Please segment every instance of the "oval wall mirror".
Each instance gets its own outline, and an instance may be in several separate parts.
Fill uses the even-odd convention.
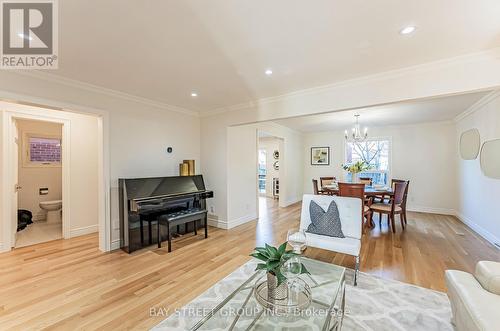
[[[494,140],[486,141],[482,146],[481,150],[481,154],[480,161],[481,168],[485,176],[496,179],[500,179],[500,139],[496,139]]]
[[[472,129],[462,133],[460,139],[460,144],[459,148],[462,159],[467,160],[471,160],[476,159],[479,153],[480,147],[480,134],[478,129]]]

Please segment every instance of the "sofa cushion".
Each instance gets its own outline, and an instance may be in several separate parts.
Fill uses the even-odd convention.
[[[328,211],[324,211],[322,207],[318,205],[315,201],[311,201],[309,207],[310,216],[311,222],[307,228],[307,232],[319,235],[341,238],[345,237],[342,231],[341,222],[337,205],[335,201],[331,201],[327,210]]]
[[[476,264],[475,276],[478,281],[484,289],[490,292],[495,294],[500,295],[500,263],[491,261],[481,261]]]

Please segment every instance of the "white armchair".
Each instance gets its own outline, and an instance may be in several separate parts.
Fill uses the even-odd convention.
[[[500,324],[500,263],[488,261],[479,261],[476,266],[475,274],[473,275],[466,272],[455,270],[447,270],[445,276],[448,289],[448,296],[451,304],[453,316],[452,321],[457,331],[478,331],[499,330]]]
[[[362,227],[362,203],[361,199],[356,198],[322,195],[303,195],[300,228],[306,231],[311,222],[309,208],[311,200],[315,202],[326,211],[332,200],[336,202],[338,208],[341,221],[341,227],[345,238],[339,238],[314,234],[310,233],[306,233],[306,245],[313,247],[332,251],[354,256],[356,260],[355,269],[354,285],[356,286],[359,269],[359,258],[361,245]]]

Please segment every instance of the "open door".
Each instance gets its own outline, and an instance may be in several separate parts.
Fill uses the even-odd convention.
[[[13,143],[11,148],[12,158],[12,173],[14,180],[15,184],[12,191],[13,192],[11,212],[11,247],[15,247],[17,228],[17,224],[18,196],[18,192],[21,188],[18,183],[18,174],[19,152],[19,135],[18,130],[17,123],[13,118],[12,125],[12,132],[14,135]]]

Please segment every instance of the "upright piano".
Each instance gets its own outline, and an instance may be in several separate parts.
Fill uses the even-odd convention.
[[[165,225],[158,222],[159,217],[166,214],[180,212],[194,208],[206,210],[206,198],[213,198],[213,191],[206,190],[202,174],[192,176],[180,176],[145,178],[125,178],[119,179],[120,236],[120,245],[122,249],[129,253],[158,242],[156,227]],[[203,226],[205,224],[187,224],[182,227],[177,227],[173,234],[180,234],[195,230],[188,227]],[[162,237],[166,231],[161,231]],[[206,219],[199,221],[206,223]],[[161,242],[167,238],[160,238]]]

